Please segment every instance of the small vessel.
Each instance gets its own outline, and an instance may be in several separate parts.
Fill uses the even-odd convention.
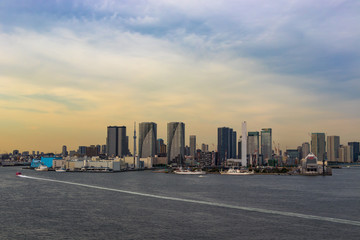
[[[18,176],[22,175],[21,172],[16,172],[16,176]]]
[[[188,175],[202,175],[206,174],[206,172],[201,170],[191,171],[189,170],[185,170],[181,168],[178,168],[180,169],[174,171],[175,174]]]
[[[66,169],[64,168],[60,168],[55,170],[56,172],[60,172],[61,173],[66,172]]]
[[[34,169],[37,171],[48,171],[48,167],[44,165],[40,164],[42,165],[40,165]]]
[[[225,171],[220,171],[220,174],[225,175],[253,175],[254,173],[254,171],[242,170],[231,168],[229,170]]]

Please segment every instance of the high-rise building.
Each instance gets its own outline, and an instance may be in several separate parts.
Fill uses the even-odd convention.
[[[305,155],[303,158],[302,153],[302,146],[298,146],[297,148],[298,154],[298,160],[302,160],[301,159],[306,157]]]
[[[78,150],[78,154],[82,156],[85,156],[86,154],[86,146],[79,146]]]
[[[292,166],[296,165],[299,161],[300,157],[300,153],[298,149],[287,149],[285,153],[286,155],[287,160],[286,161],[286,165],[288,166]]]
[[[270,128],[263,128],[261,131],[261,152],[263,156],[263,160],[266,162],[271,159],[272,159],[272,129]]]
[[[190,146],[190,156],[194,156],[192,157],[196,158],[196,136],[194,135],[190,135],[189,140],[190,144],[189,142]]]
[[[220,127],[222,128],[218,128],[218,143],[219,161],[219,165],[227,159],[234,158],[236,158],[236,132],[233,131],[233,129],[226,127]]]
[[[303,144],[302,142],[302,158],[305,158],[310,152],[310,144],[308,142],[304,142]]]
[[[157,142],[157,155],[160,157],[166,157],[166,146],[168,145],[164,144],[164,140],[162,139],[158,139]]]
[[[116,157],[117,156],[122,157],[128,154],[129,151],[128,146],[128,139],[126,135],[126,127],[124,126],[108,126],[107,131],[107,152],[108,156]]]
[[[241,143],[242,141],[241,148],[241,157],[242,161],[247,161],[247,124],[245,120],[242,124],[242,136]]]
[[[157,124],[153,122],[143,122],[139,124],[139,154],[140,158],[153,157],[158,154],[157,153]]]
[[[171,122],[167,124],[167,140],[168,142],[167,147],[167,151],[168,163],[173,163],[182,164],[184,159],[185,153],[185,124],[182,122]]]
[[[348,142],[348,145],[352,147],[353,161],[354,162],[358,162],[359,158],[359,153],[360,155],[359,149],[359,145],[360,143],[358,142]]]
[[[166,157],[167,155],[167,145],[166,144],[162,144],[160,147],[160,150],[159,157]]]
[[[203,143],[201,147],[201,151],[205,153],[205,152],[209,152],[209,145],[204,143]]]
[[[70,150],[69,153],[70,158],[71,157],[75,156],[76,152],[75,150]]]
[[[339,157],[340,138],[339,136],[338,136],[327,136],[327,160],[333,162],[338,161]]]
[[[29,151],[24,151],[23,153],[22,151],[22,156],[29,156],[29,154],[30,156]]]
[[[185,156],[190,156],[190,147],[186,145],[185,148]]]
[[[160,138],[158,139],[157,140],[157,155],[161,154],[160,153],[161,147],[161,145],[164,145],[164,140]]]
[[[65,157],[68,155],[67,147],[68,146],[64,145],[62,147],[62,156]]]
[[[250,163],[253,165],[262,165],[259,161],[259,132],[255,131],[257,132],[248,132],[248,136],[247,141],[248,144],[247,151],[250,157]]]
[[[353,154],[352,156],[353,151],[352,146],[347,145],[347,146],[340,145],[339,150],[339,162],[351,163],[353,158]]]
[[[86,147],[86,156],[90,157],[97,156],[98,156],[98,148],[94,145],[90,145],[92,146]]]
[[[347,148],[347,153],[346,162],[350,163],[353,162],[353,147],[350,145],[345,146],[346,150]]]
[[[107,145],[102,145],[101,148],[101,154],[106,154],[107,153],[106,146]]]
[[[242,153],[242,136],[240,136],[240,139],[238,141],[238,153],[237,158],[240,159],[241,159]]]
[[[325,133],[312,133],[311,136],[311,152],[317,157],[319,161],[323,161],[324,159],[325,152],[326,146],[325,137]]]
[[[237,142],[237,133],[236,131],[232,131],[231,148],[231,158],[236,158]]]
[[[100,153],[101,155],[101,145],[97,144],[99,145],[96,145],[97,151],[98,156]]]

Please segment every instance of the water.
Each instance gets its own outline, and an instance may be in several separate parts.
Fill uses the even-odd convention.
[[[14,173],[21,168],[0,168],[1,213],[0,218],[0,239],[98,239],[102,238],[113,239],[323,239],[359,239],[360,233],[360,206],[360,168],[334,169],[331,177],[280,176],[276,175],[235,176],[209,175],[202,177],[155,173],[149,171],[116,173],[72,173],[38,172],[30,170],[21,170],[24,175],[66,182],[51,182],[42,180],[16,177]],[[72,185],[68,183],[86,184],[87,186]],[[307,218],[314,215],[317,219]]]

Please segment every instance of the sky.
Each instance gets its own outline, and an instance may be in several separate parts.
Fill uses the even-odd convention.
[[[283,149],[295,148],[303,142],[310,141],[310,132],[324,132],[328,135],[338,135],[342,144],[352,141],[360,141],[360,13],[360,0],[278,0],[274,1],[262,0],[201,0],[197,1],[137,0],[126,1],[34,0],[1,0],[0,8],[0,153],[14,150],[27,151],[61,152],[62,145],[67,145],[69,150],[77,149],[79,145],[105,144],[107,125],[127,126],[127,133],[131,140],[134,122],[156,122],[158,127],[158,137],[166,140],[167,122],[181,121],[185,123],[186,141],[188,145],[190,135],[196,135],[198,147],[203,143],[208,143],[211,150],[217,147],[217,127],[231,127],[240,134],[242,121],[247,121],[248,131],[259,131],[263,128],[273,128],[273,141]]]

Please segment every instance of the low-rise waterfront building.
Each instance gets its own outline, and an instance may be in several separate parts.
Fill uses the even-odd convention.
[[[120,160],[87,160],[86,158],[82,160],[80,159],[67,160],[66,163],[66,169],[70,171],[114,171],[114,172],[123,170],[124,164],[122,164]]]
[[[60,157],[41,157],[41,159],[33,159],[31,163],[31,167],[34,168],[41,166],[39,165],[44,165],[49,168],[52,168],[53,167],[53,163],[54,159],[63,159]]]

